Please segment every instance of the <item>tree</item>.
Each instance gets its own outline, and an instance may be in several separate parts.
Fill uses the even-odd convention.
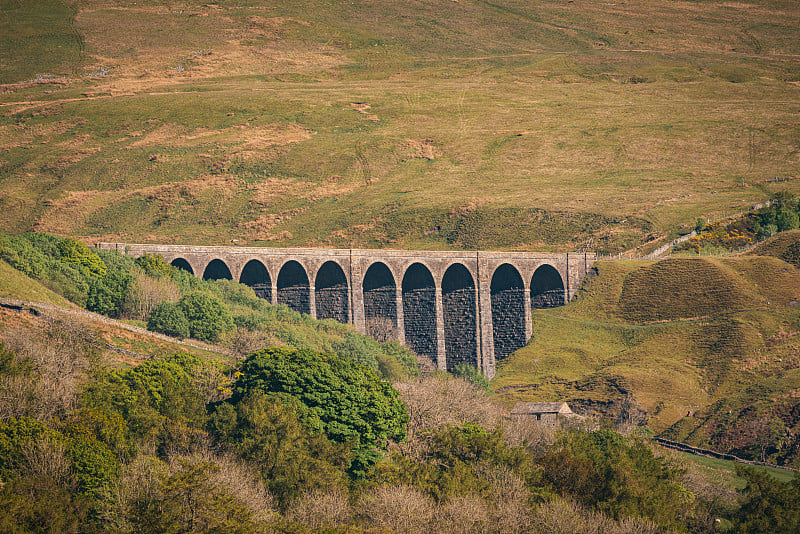
[[[408,414],[397,393],[390,384],[381,380],[372,370],[350,360],[333,355],[304,350],[272,348],[259,351],[249,356],[240,369],[241,375],[234,385],[231,401],[234,405],[254,391],[258,391],[288,394],[312,411],[321,422],[323,431],[335,442],[352,444],[356,458],[350,472],[360,472],[375,459],[373,452],[377,448],[385,448],[389,440],[400,440],[405,437]]]
[[[143,270],[146,275],[153,277],[160,277],[164,276],[171,277],[175,269],[172,265],[168,264],[161,255],[155,254],[145,254],[135,259],[135,263]]]
[[[693,499],[692,495],[680,482],[681,471],[670,465],[665,458],[654,456],[651,450],[640,440],[626,438],[610,430],[603,429],[592,432],[571,431],[563,437],[554,450],[545,455],[541,460],[544,470],[544,478],[557,493],[570,496],[588,506],[592,506],[617,518],[636,516],[648,517],[665,526],[679,526],[678,521]]]
[[[71,263],[80,265],[87,269],[92,275],[103,276],[106,272],[106,265],[97,254],[90,250],[85,243],[71,239],[65,239],[59,243],[58,247],[60,251],[61,260],[67,263]]]
[[[333,444],[325,435],[319,433],[321,423],[314,413],[290,395],[279,393],[265,393],[255,389],[234,406],[228,402],[218,403],[210,419],[209,428],[217,440],[231,444],[243,458],[258,466],[270,491],[283,507],[305,492],[315,489],[341,488],[345,486],[345,470],[351,461],[346,446]]]
[[[126,271],[108,271],[102,278],[94,277],[90,280],[86,304],[86,308],[91,311],[111,317],[118,317],[127,294],[133,280],[132,276]]]
[[[506,474],[525,482],[529,488],[540,486],[540,474],[533,462],[530,454],[522,447],[510,447],[504,442],[502,429],[498,427],[490,432],[474,422],[460,425],[451,424],[426,431],[419,438],[424,446],[414,455],[397,453],[392,456],[392,461],[377,465],[370,475],[371,480],[380,483],[413,485],[440,502],[464,495],[477,494],[490,498],[493,491],[492,479]]]
[[[160,333],[174,337],[183,338],[190,336],[190,327],[189,322],[180,307],[176,304],[168,302],[161,302],[152,310],[148,318],[147,329],[151,331]]]
[[[738,475],[746,480],[746,487],[739,492],[744,500],[733,518],[735,532],[748,533],[760,533],[769,532],[775,534],[787,534],[800,532],[800,476],[796,472],[793,480],[785,483],[777,480],[764,471],[737,464],[736,469]]]
[[[231,330],[235,327],[232,318],[228,310],[216,296],[202,291],[193,291],[180,299],[178,305],[188,321],[191,336],[197,339],[205,341],[216,341],[221,333]]]

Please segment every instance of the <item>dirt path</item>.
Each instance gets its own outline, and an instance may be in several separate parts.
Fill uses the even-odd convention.
[[[187,341],[174,338],[103,316],[99,314],[80,309],[73,309],[46,303],[22,301],[16,299],[0,298],[0,307],[16,311],[32,313],[38,315],[48,312],[86,319],[162,340],[170,343],[207,351],[226,356],[233,356],[230,352],[217,346],[194,341]],[[123,350],[111,347],[111,350]]]

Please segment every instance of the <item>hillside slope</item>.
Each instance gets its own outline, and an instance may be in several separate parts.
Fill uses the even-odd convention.
[[[775,257],[745,256],[721,259],[699,258],[678,258],[652,262],[597,262],[598,275],[585,282],[576,300],[562,308],[533,312],[533,336],[531,342],[499,365],[492,386],[504,402],[565,400],[587,412],[597,411],[625,423],[644,423],[666,436],[745,455],[754,456],[754,425],[776,420],[796,433],[800,424],[797,388],[800,378],[800,271]],[[790,452],[774,447],[770,453],[786,456]]]
[[[755,255],[773,256],[793,265],[800,269],[800,230],[791,230],[793,231],[781,232],[756,247],[749,253]]]
[[[244,244],[432,248],[573,250],[583,246],[611,253],[687,231],[686,222],[742,210],[782,189],[800,193],[797,108],[800,97],[800,6],[787,0],[730,3],[637,1],[611,5],[606,2],[435,0],[420,3],[392,0],[309,2],[234,0],[217,3],[95,0],[24,2],[4,0],[0,14],[0,181],[0,228],[14,233],[32,229],[91,239],[223,244],[235,239]]]

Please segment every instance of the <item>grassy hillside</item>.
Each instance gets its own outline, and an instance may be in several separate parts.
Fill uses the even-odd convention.
[[[744,256],[721,259],[701,258],[678,258],[652,262],[597,262],[597,276],[585,282],[576,300],[562,308],[534,311],[532,341],[499,365],[492,387],[509,406],[516,401],[567,400],[577,406],[622,419],[645,422],[654,430],[672,437],[741,454],[752,454],[745,436],[758,423],[780,418],[785,428],[797,429],[800,420],[797,416],[797,385],[800,381],[800,307],[800,271],[773,257]]]
[[[0,227],[11,233],[34,229],[90,239],[224,244],[235,238],[242,244],[571,250],[583,246],[611,253],[686,231],[696,218],[740,211],[782,189],[800,193],[797,108],[800,97],[800,7],[789,1],[723,3],[644,0],[613,5],[603,2],[432,0],[428,2],[303,2],[237,0],[218,3],[84,0],[23,2],[7,0],[0,21],[0,110]]]
[[[750,253],[754,255],[774,256],[795,266],[800,268],[800,230],[792,230],[794,231],[782,232],[755,247]]]

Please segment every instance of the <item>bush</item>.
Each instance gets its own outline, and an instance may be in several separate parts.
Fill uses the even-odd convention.
[[[183,296],[177,304],[188,321],[191,336],[197,339],[205,341],[216,341],[220,334],[234,329],[234,323],[228,310],[216,296],[202,291],[193,291],[187,295]]]
[[[486,393],[490,391],[489,381],[481,372],[477,367],[464,363],[454,366],[451,372],[454,375],[465,379],[484,390]]]
[[[738,475],[746,480],[746,487],[740,492],[744,501],[732,519],[737,533],[759,533],[768,532],[776,534],[800,532],[800,476],[796,472],[793,480],[786,483],[778,481],[765,472],[737,464],[736,470]]]
[[[172,276],[175,269],[172,265],[168,264],[161,255],[145,254],[135,259],[136,265],[140,267],[145,274],[155,278]]]
[[[273,348],[261,350],[249,356],[240,369],[241,375],[234,385],[231,401],[236,404],[253,391],[285,393],[295,398],[314,413],[322,423],[323,429],[331,440],[340,443],[349,443],[357,454],[350,471],[355,474],[363,473],[363,469],[375,459],[373,452],[376,447],[385,448],[389,440],[400,440],[405,437],[408,414],[397,393],[390,384],[379,379],[373,371],[352,361],[338,356],[303,350]]]
[[[303,493],[314,489],[327,490],[345,487],[345,470],[350,461],[346,446],[334,444],[318,431],[321,423],[315,414],[293,397],[285,394],[266,393],[256,390],[239,401],[235,406],[225,402],[217,404],[209,422],[210,430],[217,440],[232,445],[243,458],[258,466],[270,491],[283,507]]]
[[[616,518],[642,516],[651,518],[662,526],[679,527],[679,520],[689,507],[694,497],[680,482],[681,471],[669,465],[664,457],[655,457],[650,449],[640,440],[626,438],[610,430],[603,429],[592,432],[573,431],[565,435],[554,449],[542,458],[541,463],[544,468],[544,478],[559,494],[571,497],[588,506],[592,506]]]
[[[414,455],[395,453],[391,462],[377,465],[370,474],[370,479],[376,483],[405,484],[414,486],[440,502],[456,497],[474,494],[489,498],[494,497],[496,483],[501,478],[515,478],[521,485],[530,488],[540,487],[539,473],[529,453],[522,447],[509,447],[504,441],[501,427],[490,432],[475,423],[465,423],[460,425],[448,425],[424,432],[420,440],[425,444]]]
[[[128,292],[133,280],[132,276],[126,271],[108,271],[105,276],[101,278],[93,277],[90,282],[86,303],[86,308],[91,311],[111,317],[118,317],[121,311]]]
[[[162,302],[153,309],[148,318],[147,329],[151,331],[160,333],[174,337],[183,338],[190,336],[190,327],[189,322],[180,307],[176,304],[168,302]]]
[[[67,263],[76,264],[85,268],[92,274],[98,276],[102,276],[106,274],[106,266],[99,256],[90,249],[85,243],[71,239],[65,239],[59,243],[60,259]]]

